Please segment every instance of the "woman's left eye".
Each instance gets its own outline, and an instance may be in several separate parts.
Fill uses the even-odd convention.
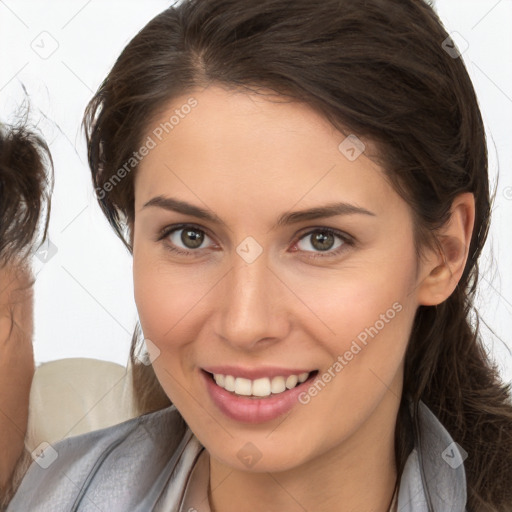
[[[298,251],[309,253],[318,253],[306,257],[311,258],[336,256],[355,243],[349,235],[330,228],[315,228],[299,237],[293,247],[298,247]],[[188,225],[171,226],[163,229],[157,241],[164,241],[165,247],[172,252],[186,256],[191,256],[200,249],[206,239],[211,239],[205,231],[192,225]]]
[[[302,236],[295,245],[297,246],[303,241],[307,242],[305,245],[313,248],[313,251],[306,249],[300,249],[306,252],[314,252],[319,251],[319,253],[308,256],[309,258],[326,257],[331,257],[339,255],[342,252],[347,249],[347,246],[353,245],[353,239],[346,234],[330,228],[316,228]],[[335,246],[335,243],[336,238],[341,241]]]

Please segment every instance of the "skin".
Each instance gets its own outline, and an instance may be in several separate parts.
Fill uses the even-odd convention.
[[[5,488],[10,480],[15,465],[23,451],[28,418],[29,393],[34,371],[32,339],[33,327],[33,310],[32,273],[25,265],[12,264],[0,266],[0,433],[0,454],[0,489]]]
[[[449,260],[438,251],[426,251],[420,262],[414,252],[412,211],[386,180],[382,169],[367,157],[372,145],[365,140],[367,151],[351,163],[337,148],[346,137],[305,104],[234,91],[213,85],[174,99],[168,110],[151,124],[146,137],[192,95],[199,104],[143,159],[135,177],[135,219],[132,229],[135,296],[143,333],[160,351],[153,364],[160,383],[210,456],[210,504],[212,511],[387,511],[396,481],[393,434],[402,390],[404,356],[416,308],[421,304],[436,304],[447,298],[456,286],[464,265],[475,213],[471,194],[461,196],[443,238],[450,245]],[[224,364],[253,368],[263,365],[326,371],[366,327],[372,326],[397,302],[402,309],[307,405],[297,404],[288,415],[257,425],[238,422],[223,415],[208,396],[198,368]],[[375,215],[349,214],[272,228],[281,214],[342,201],[371,211]],[[144,204],[156,196],[172,197],[213,211],[226,225]],[[180,223],[191,223],[206,233],[202,245],[194,250],[193,239],[185,246],[178,231],[158,241],[161,229]],[[335,236],[326,252],[318,249],[310,232],[327,227],[349,234],[356,242],[352,245]],[[254,238],[264,251],[253,263],[246,263],[235,250],[248,235]],[[249,469],[236,455],[249,441],[261,452],[261,459]],[[167,249],[173,246],[191,253],[182,256]],[[341,245],[342,253],[329,257],[334,252]]]

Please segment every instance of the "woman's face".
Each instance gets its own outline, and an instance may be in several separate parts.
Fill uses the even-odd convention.
[[[271,471],[290,469],[324,454],[359,449],[370,440],[378,442],[384,428],[391,436],[402,390],[403,358],[418,302],[418,288],[425,274],[415,257],[412,217],[408,206],[387,182],[381,169],[322,117],[304,104],[211,87],[177,98],[145,134],[148,151],[141,162],[135,179],[135,220],[133,228],[135,298],[144,335],[154,358],[154,369],[163,388],[210,455],[233,468]],[[319,211],[335,204],[334,215]],[[210,373],[223,374],[216,385]]]

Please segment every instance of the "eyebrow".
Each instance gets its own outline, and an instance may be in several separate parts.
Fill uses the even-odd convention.
[[[326,218],[342,215],[346,215],[361,214],[371,216],[376,216],[376,214],[364,208],[344,202],[338,202],[304,210],[291,212],[286,212],[281,215],[272,229],[284,226],[317,219]],[[144,204],[143,209],[149,207],[156,207],[196,217],[217,224],[225,226],[225,222],[213,212],[211,211],[174,198],[161,196],[156,196]]]

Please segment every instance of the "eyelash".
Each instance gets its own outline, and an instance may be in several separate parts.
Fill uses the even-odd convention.
[[[319,257],[322,258],[329,258],[338,256],[347,249],[347,246],[352,246],[355,244],[355,240],[347,234],[332,228],[324,227],[316,227],[298,237],[294,245],[304,238],[318,232],[325,234],[332,235],[339,238],[343,241],[343,245],[332,251],[318,252],[308,256],[306,258],[314,259]],[[171,233],[188,228],[202,233],[212,238],[206,231],[193,224],[180,224],[178,225],[168,226],[161,230],[157,242],[163,241],[165,249],[182,256],[191,256],[201,249],[186,251],[168,243],[165,240]],[[308,253],[313,251],[301,251]],[[299,249],[297,252],[301,252]]]

